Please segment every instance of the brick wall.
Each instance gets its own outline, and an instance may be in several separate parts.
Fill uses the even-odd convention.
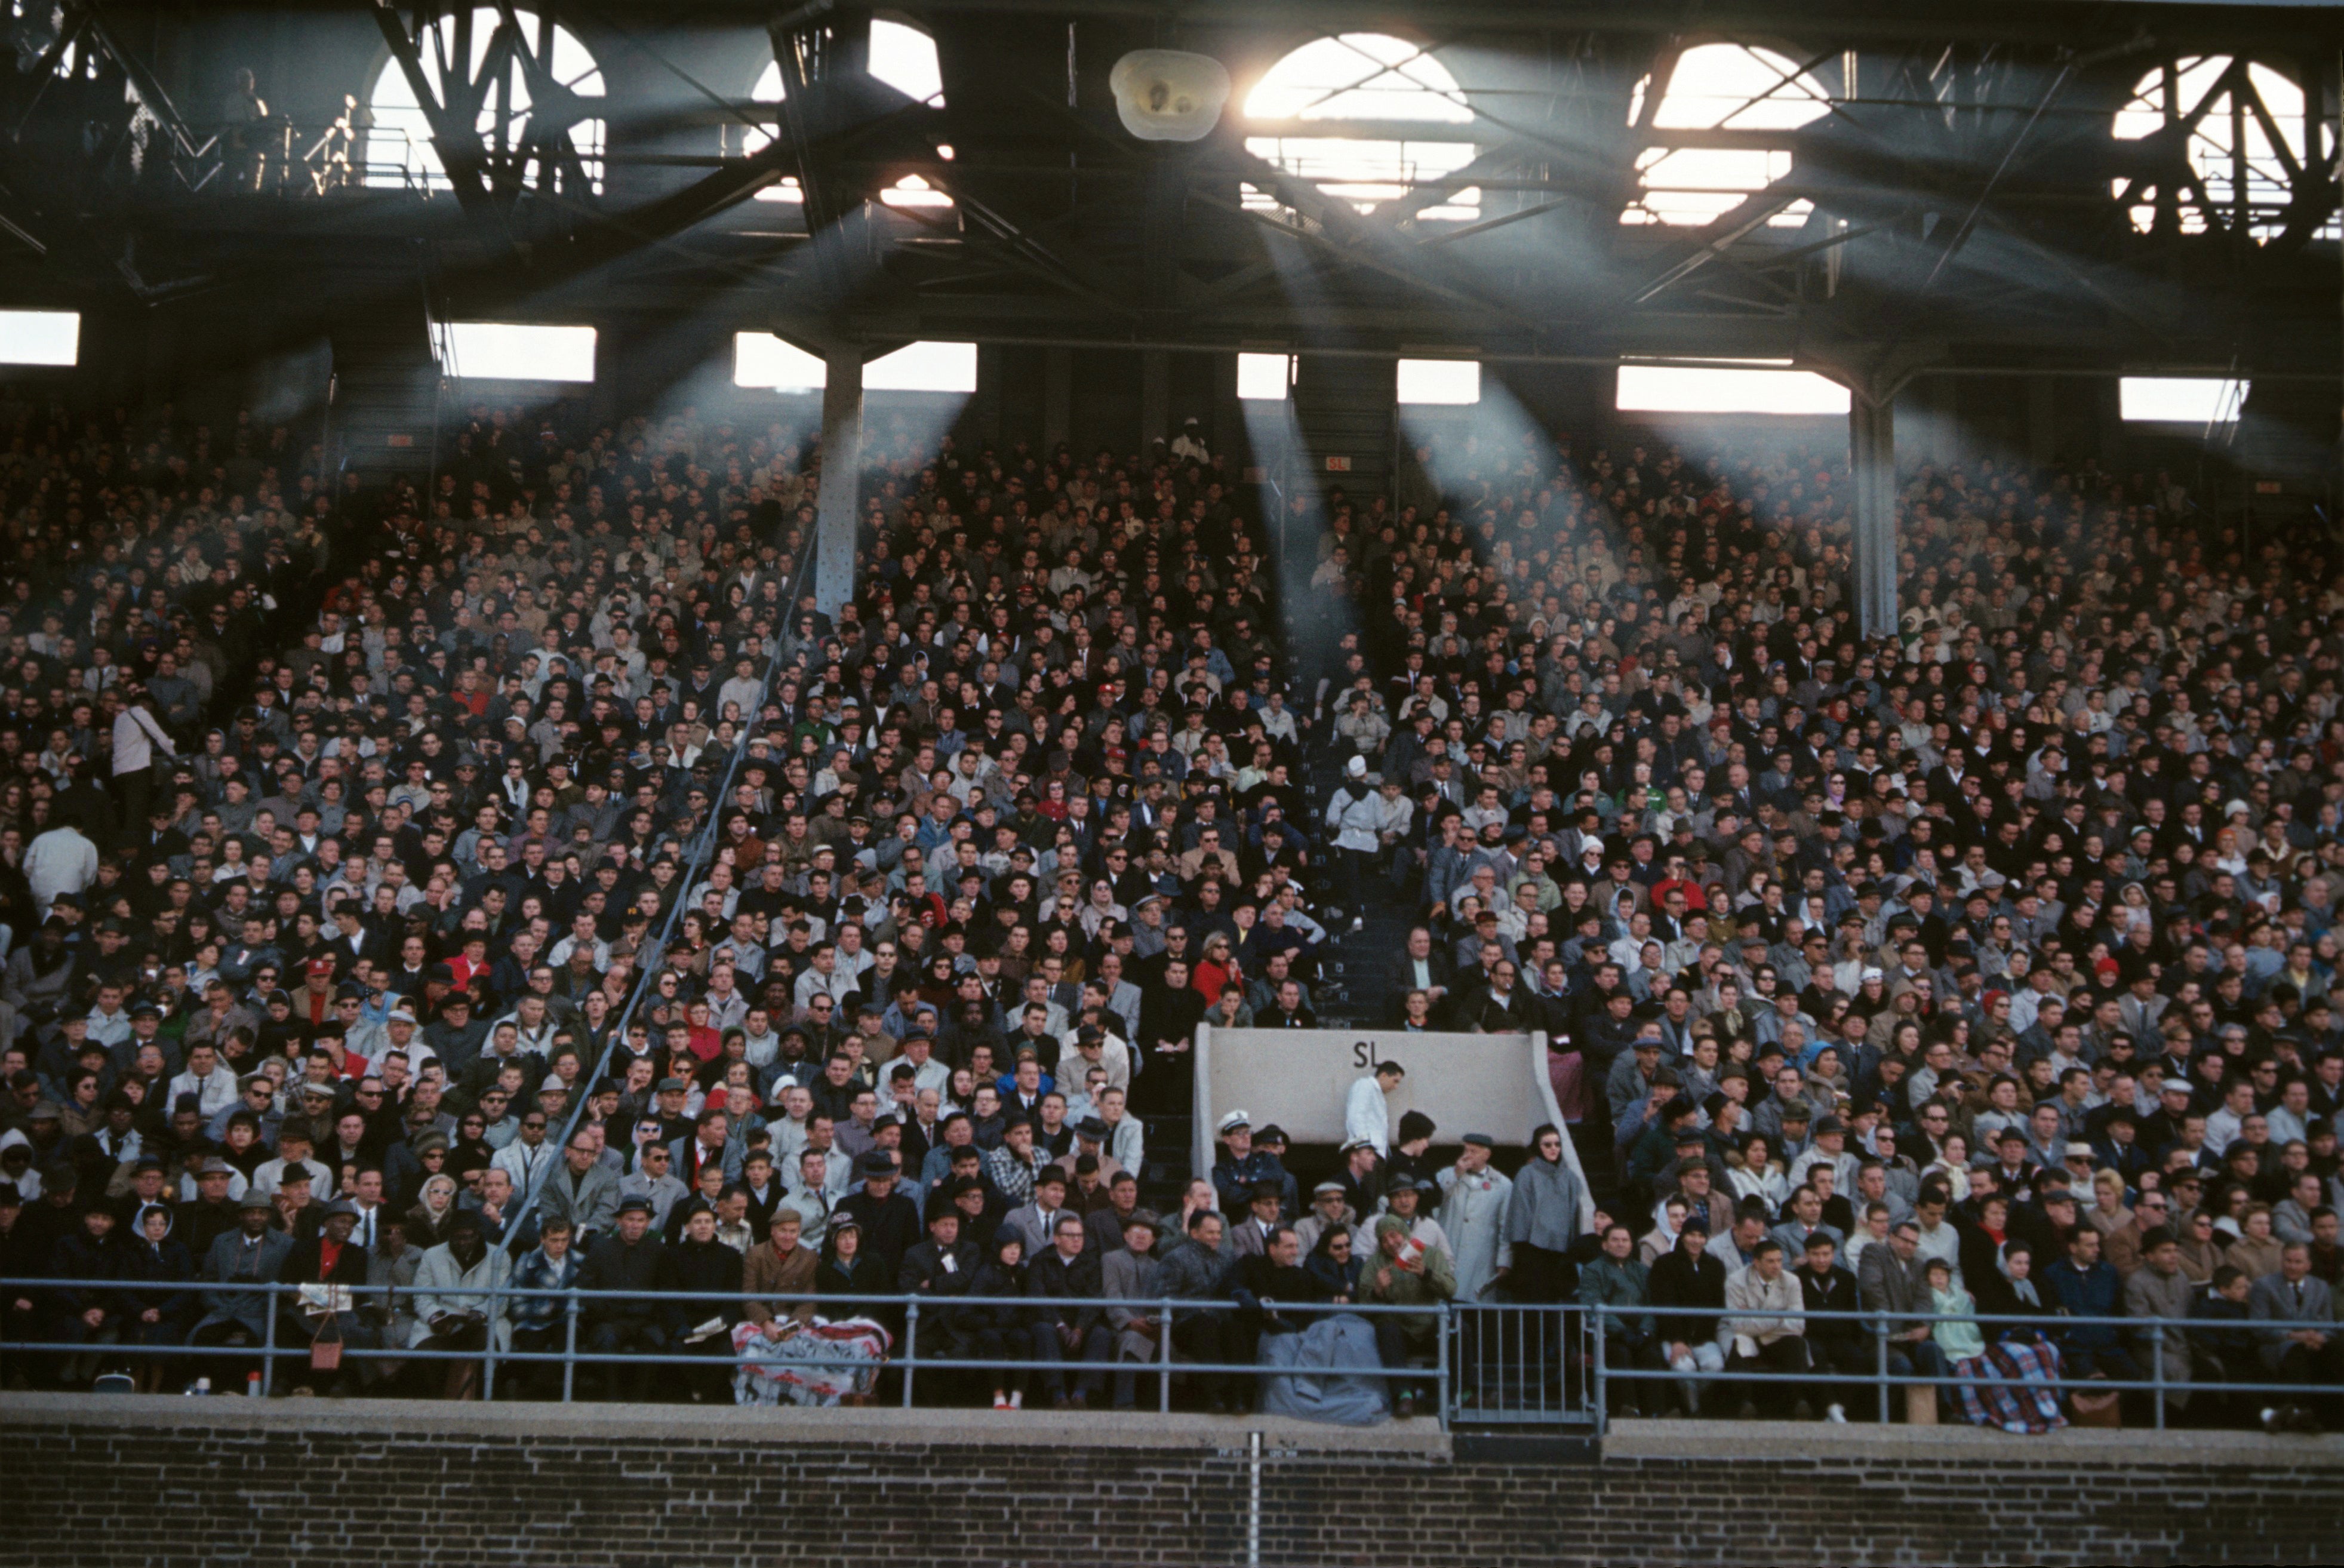
[[[1061,1417],[1028,1416],[1012,1442],[999,1424],[970,1431],[944,1411],[912,1442],[883,1422],[696,1412],[309,1406],[127,1400],[97,1406],[13,1397],[0,1414],[12,1515],[0,1562],[77,1567],[539,1563],[577,1565],[732,1563],[758,1557],[813,1568],[869,1568],[875,1563],[1177,1565],[1218,1568],[1245,1562],[1250,1470],[1241,1429],[1196,1422],[1119,1432],[1095,1416],[1078,1448],[1045,1441]],[[1864,1434],[1729,1426],[1616,1435],[1602,1452],[1555,1444],[1503,1451],[1414,1434],[1272,1434],[1261,1472],[1261,1562],[1279,1565],[1396,1565],[2314,1562],[2338,1559],[2344,1444],[2242,1438],[2219,1443],[2006,1439],[1982,1433]]]

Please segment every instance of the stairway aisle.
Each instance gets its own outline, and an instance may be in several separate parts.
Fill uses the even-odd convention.
[[[1422,915],[1412,895],[1379,876],[1365,890],[1362,929],[1349,932],[1349,911],[1330,933],[1315,996],[1321,1027],[1335,1028],[1388,1028],[1401,1011],[1400,960],[1409,930]],[[1572,1125],[1569,1130],[1598,1204],[1614,1199],[1618,1186],[1608,1127],[1589,1122]],[[1339,760],[1318,756],[1305,773],[1312,799],[1314,831],[1323,822],[1324,804],[1342,777]]]
[[[1364,882],[1362,909],[1349,911],[1331,927],[1314,994],[1320,1025],[1329,1027],[1372,1027],[1387,1025],[1399,1016],[1400,1004],[1397,961],[1418,912],[1410,899],[1385,877],[1373,876]],[[1339,759],[1323,755],[1313,759],[1306,772],[1311,799],[1313,842],[1324,837],[1323,812],[1343,775]],[[1366,921],[1359,931],[1348,929],[1355,913]],[[1313,891],[1322,901],[1334,895],[1331,888]],[[1326,857],[1335,853],[1322,843],[1318,853]]]

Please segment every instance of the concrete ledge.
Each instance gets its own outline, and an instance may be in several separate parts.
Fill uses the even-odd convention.
[[[1245,1451],[1258,1431],[1267,1455],[1355,1452],[1506,1462],[1511,1448],[1526,1454],[1553,1434],[1504,1431],[1467,1435],[1463,1451],[1429,1418],[1359,1429],[1272,1419],[1032,1410],[1013,1414],[976,1409],[772,1409],[655,1404],[460,1403],[403,1400],[268,1400],[25,1392],[0,1398],[0,1431],[35,1426],[155,1431],[175,1428],[502,1441],[519,1438],[770,1442],[778,1437],[886,1447],[994,1447],[1223,1452]],[[2076,1429],[2026,1438],[1959,1424],[1924,1428],[1757,1421],[1622,1421],[1597,1445],[1575,1435],[1570,1450],[1608,1461],[1698,1461],[1728,1453],[1741,1460],[1896,1462],[1936,1466],[1985,1463],[2344,1469],[2344,1434],[2275,1438],[2259,1432]]]
[[[995,1446],[1221,1452],[1246,1449],[1258,1430],[1266,1452],[1363,1452],[1450,1457],[1450,1441],[1430,1417],[1358,1429],[1290,1421],[1177,1413],[942,1409],[745,1407],[608,1403],[460,1403],[405,1400],[330,1400],[26,1393],[0,1397],[0,1431],[35,1425],[157,1431],[174,1427],[488,1439],[538,1437],[580,1439],[770,1442],[782,1437],[899,1447]]]
[[[1736,1459],[1855,1461],[1939,1464],[2027,1462],[2079,1465],[2135,1464],[2344,1469],[2344,1435],[2273,1437],[2258,1431],[2069,1429],[2040,1436],[2018,1436],[1964,1424],[1930,1427],[1660,1420],[1615,1421],[1601,1446],[1605,1460],[1679,1460],[1729,1455]]]

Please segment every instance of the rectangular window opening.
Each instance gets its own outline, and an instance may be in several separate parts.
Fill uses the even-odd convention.
[[[2243,379],[2218,378],[2127,377],[2119,379],[2120,418],[2127,422],[2165,422],[2202,426],[2227,423],[2237,419],[2248,392],[2249,383]]]
[[[458,379],[575,383],[591,383],[595,379],[596,329],[591,327],[487,322],[446,322],[435,336],[435,350],[444,372]]]
[[[1263,401],[1282,401],[1289,398],[1294,369],[1294,359],[1291,355],[1240,352],[1237,358],[1237,396],[1242,400]]]
[[[1849,389],[1819,374],[1777,367],[1780,362],[1758,362],[1748,366],[1676,366],[1627,363],[1619,367],[1615,407],[1622,412],[1734,413],[1787,416],[1846,415],[1851,405]]]
[[[25,309],[0,309],[0,364],[70,367],[77,364],[80,316],[76,312]]]
[[[1397,367],[1397,401],[1403,405],[1473,405],[1480,401],[1480,365],[1473,360],[1400,359]]]

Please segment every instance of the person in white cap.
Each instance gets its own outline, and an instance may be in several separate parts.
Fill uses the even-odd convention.
[[[1347,763],[1345,782],[1333,793],[1325,812],[1326,825],[1335,833],[1334,845],[1339,852],[1339,895],[1342,909],[1351,915],[1350,929],[1356,931],[1365,925],[1360,902],[1366,876],[1380,846],[1385,813],[1374,790],[1369,785],[1366,757],[1355,754]]]
[[[1209,1175],[1224,1212],[1234,1221],[1247,1212],[1255,1186],[1263,1179],[1283,1180],[1286,1175],[1281,1163],[1273,1156],[1254,1148],[1249,1113],[1235,1108],[1221,1118],[1216,1129],[1223,1148]]]

